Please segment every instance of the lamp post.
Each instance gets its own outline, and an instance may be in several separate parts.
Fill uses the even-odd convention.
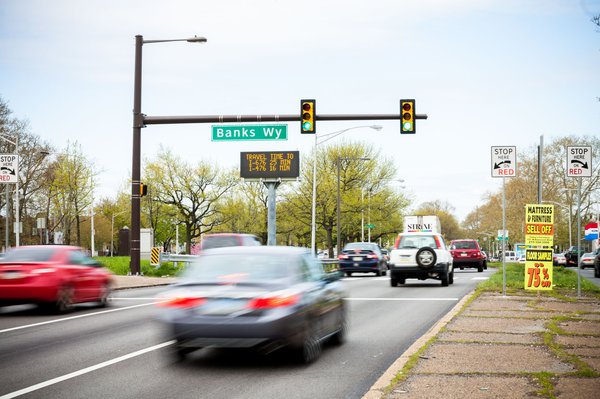
[[[20,246],[20,231],[21,229],[19,213],[19,205],[20,201],[19,192],[19,143],[18,136],[16,136],[15,141],[13,141],[3,135],[0,135],[0,138],[14,145],[16,154],[17,161],[16,174],[16,182],[15,180],[16,188],[15,213],[15,221],[14,225],[15,233],[15,245],[16,247]],[[6,227],[8,232],[8,187],[7,190],[7,212]],[[6,249],[8,249],[8,239],[7,237]]]
[[[134,102],[133,111],[132,179],[131,194],[131,222],[132,226],[130,234],[130,252],[131,260],[130,269],[131,273],[135,275],[140,274],[140,205],[141,137],[141,128],[144,127],[144,116],[141,111],[142,54],[142,47],[144,44],[181,41],[202,43],[208,40],[203,37],[197,37],[182,39],[144,40],[142,35],[135,35],[135,42]]]
[[[319,136],[315,133],[314,148],[313,152],[314,154],[313,168],[312,197],[312,209],[311,232],[311,248],[313,255],[316,251],[316,184],[317,162],[317,146],[350,130],[362,128],[370,128],[379,131],[383,128],[379,125],[367,125],[365,126],[358,126],[352,127],[329,133]],[[318,142],[318,138],[325,139]]]
[[[572,233],[571,212],[571,208],[568,206],[564,204],[553,201],[544,200],[543,202],[545,203],[549,203],[560,206],[564,209],[568,210],[568,219],[569,239],[569,247],[573,246],[572,245]]]
[[[356,160],[367,161],[371,159],[371,158],[362,157],[358,158],[346,157],[339,157],[338,155],[336,165],[337,163],[337,251],[338,257],[341,252],[341,233],[340,218],[341,220],[340,213],[341,204],[340,187],[340,165],[342,160]]]

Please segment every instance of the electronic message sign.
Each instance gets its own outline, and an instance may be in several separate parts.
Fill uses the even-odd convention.
[[[246,179],[283,179],[294,180],[298,178],[300,170],[299,157],[299,151],[273,151],[271,152],[241,152],[240,167],[240,177]]]

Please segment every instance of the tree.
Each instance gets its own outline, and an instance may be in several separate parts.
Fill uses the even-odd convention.
[[[436,215],[440,220],[442,231],[442,233],[446,241],[450,241],[456,239],[463,238],[463,233],[457,219],[453,214],[455,212],[455,208],[447,202],[439,200],[422,203],[415,212],[415,215],[421,216],[430,215]]]
[[[225,216],[221,209],[226,194],[237,184],[239,179],[233,171],[221,171],[205,162],[200,162],[195,166],[191,166],[167,150],[162,149],[156,160],[147,164],[145,168],[145,176],[152,191],[152,200],[171,206],[175,211],[173,223],[179,223],[185,226],[186,253],[190,253],[192,240],[226,222]]]
[[[583,225],[594,219],[600,210],[600,138],[567,136],[555,140],[544,147],[542,171],[542,201],[555,204],[555,244],[563,248],[569,246],[569,219],[571,220],[572,230],[571,235],[576,238],[577,198],[577,188],[579,180],[582,186],[581,195],[581,219]],[[519,155],[518,176],[507,179],[505,187],[506,193],[506,226],[509,233],[510,243],[524,242],[524,205],[537,203],[537,150],[532,148]],[[485,195],[484,202],[466,217],[464,227],[469,234],[474,236],[479,233],[494,233],[502,228],[502,192]],[[566,173],[567,146],[590,146],[592,150],[592,161],[593,169],[591,178],[567,178]]]
[[[360,143],[352,143],[327,146],[319,150],[317,161],[317,193],[316,204],[317,246],[329,248],[329,256],[333,256],[334,241],[339,233],[342,243],[359,240],[361,236],[361,215],[368,205],[365,201],[370,197],[371,222],[377,227],[371,239],[388,238],[390,234],[396,235],[400,225],[400,216],[408,203],[407,198],[390,187],[390,182],[394,179],[396,171],[391,161],[382,157],[371,145]],[[312,211],[312,188],[314,155],[304,162],[299,183],[292,186],[280,206],[288,221],[295,236],[294,241],[299,245],[310,246]],[[337,196],[338,166],[339,170],[341,209],[340,214],[341,228],[337,230]]]
[[[96,175],[93,171],[93,166],[82,153],[79,144],[75,143],[68,143],[64,151],[58,154],[55,161],[52,189],[56,194],[53,198],[54,206],[59,213],[59,221],[62,227],[65,244],[71,244],[74,238],[77,246],[82,246],[81,225],[84,212],[90,212],[92,203]],[[73,222],[75,226],[75,238],[73,234]]]

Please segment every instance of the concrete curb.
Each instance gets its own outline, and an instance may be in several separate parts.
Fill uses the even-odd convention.
[[[420,350],[432,337],[436,336],[443,327],[447,325],[473,296],[475,293],[475,289],[464,297],[442,318],[423,335],[408,348],[383,374],[371,387],[367,393],[361,399],[380,399],[384,394],[385,390],[396,376],[400,372],[411,356]]]

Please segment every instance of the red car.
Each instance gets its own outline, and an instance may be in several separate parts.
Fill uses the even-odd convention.
[[[450,249],[453,259],[453,264],[455,268],[458,267],[461,271],[466,267],[477,268],[479,272],[483,272],[484,269],[487,269],[487,262],[485,256],[481,250],[477,241],[472,239],[451,240]]]
[[[81,248],[72,246],[42,245],[38,246],[23,246],[15,248],[6,253],[4,257],[0,258],[0,306],[15,304],[34,303],[42,307],[62,313],[71,309],[73,304],[85,302],[97,302],[101,306],[107,306],[113,283],[113,274],[99,263],[85,254]]]

